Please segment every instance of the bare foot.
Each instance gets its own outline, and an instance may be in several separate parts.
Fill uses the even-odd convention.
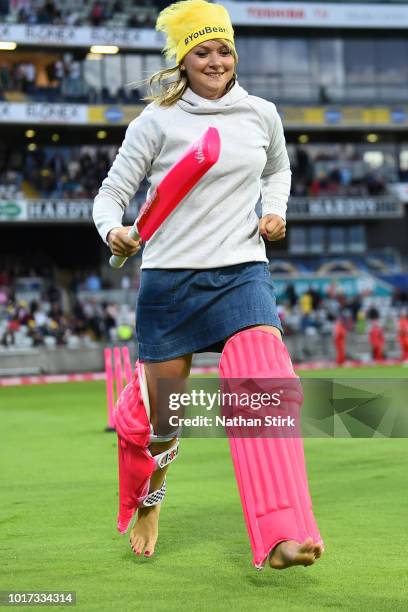
[[[270,554],[269,559],[270,566],[274,569],[284,569],[296,565],[303,565],[305,566],[312,565],[316,559],[320,558],[323,552],[323,545],[320,543],[314,543],[311,537],[309,538],[301,544],[296,541],[286,541],[282,542],[275,547]]]
[[[136,521],[130,533],[130,543],[132,548],[136,555],[141,555],[143,552],[145,557],[151,557],[154,552],[155,546],[158,536],[158,527],[160,508],[160,503],[158,505],[146,508],[139,508]]]

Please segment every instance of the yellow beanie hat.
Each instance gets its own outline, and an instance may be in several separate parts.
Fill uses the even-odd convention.
[[[170,5],[160,12],[156,24],[156,30],[164,32],[167,38],[164,53],[169,58],[175,56],[178,64],[192,48],[205,41],[220,38],[226,39],[234,45],[234,33],[228,12],[222,5],[210,3],[204,0],[183,0]]]

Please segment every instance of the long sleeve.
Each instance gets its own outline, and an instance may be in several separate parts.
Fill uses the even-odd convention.
[[[267,161],[261,177],[261,191],[262,215],[273,214],[277,214],[285,220],[286,216],[287,202],[290,194],[291,178],[290,164],[287,152],[282,123],[276,108],[274,108],[273,127],[273,131],[271,141],[267,151]]]
[[[133,197],[143,179],[149,171],[157,151],[159,138],[155,129],[154,124],[150,119],[152,114],[146,109],[138,118],[131,122],[126,132],[125,138],[121,146],[110,170],[94,200],[93,213],[93,219],[100,235],[105,242],[107,235],[112,228],[121,226],[124,211]]]
[[[261,193],[264,213],[277,213],[284,218],[290,183],[290,172],[282,126],[274,103],[249,94],[236,83],[229,93],[217,100],[203,99],[188,88],[181,100],[167,108],[151,103],[129,127],[125,139],[116,159],[95,200],[94,213],[95,222],[104,242],[110,230],[121,225],[124,211],[144,176],[148,179],[151,190],[157,187],[174,164],[208,127],[216,127],[220,134],[221,150],[219,159],[164,221],[144,246],[142,258],[142,269],[177,269],[182,268],[205,269],[223,267],[253,261],[267,262],[264,242],[259,235],[259,220],[255,209]]]

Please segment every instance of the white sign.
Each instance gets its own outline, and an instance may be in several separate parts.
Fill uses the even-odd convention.
[[[69,124],[88,124],[88,106],[84,104],[69,104],[41,103],[14,103],[0,102],[0,123],[30,123]]]
[[[93,200],[89,199],[58,199],[50,198],[48,199],[34,199],[30,200],[20,199],[9,200],[5,199],[0,199],[0,221],[7,222],[23,221],[34,222],[82,222],[93,223],[92,216]],[[143,198],[141,196],[133,198],[126,210],[124,216],[125,221],[133,222],[138,213],[139,205]]]
[[[109,45],[116,45],[123,49],[143,49],[162,50],[164,43],[164,39],[160,33],[156,32],[153,28],[147,29],[116,28],[79,26],[81,27],[65,26],[20,24],[12,25],[0,23],[0,40],[7,41],[13,41],[18,44],[66,47],[89,47],[96,44]]]
[[[289,219],[330,218],[372,218],[370,219],[401,217],[404,215],[402,204],[398,200],[391,197],[333,197],[322,197],[310,198],[292,197],[289,202],[288,210],[287,214]]]
[[[28,220],[55,221],[73,220],[78,221],[92,221],[92,214],[93,200],[58,200],[48,199],[46,200],[35,200],[27,202],[27,216]]]
[[[320,3],[274,2],[232,2],[221,0],[221,2],[229,11],[233,25],[271,25],[301,27],[331,27],[362,28],[366,29],[375,28],[387,29],[392,28],[404,29],[408,27],[408,5],[382,4],[360,4],[340,3],[332,4]]]
[[[11,222],[18,221],[23,221],[27,220],[27,202],[24,200],[0,200],[0,221],[7,221]]]
[[[407,203],[408,205],[408,183],[394,183],[388,185],[389,190],[393,192],[399,198],[402,203]]]

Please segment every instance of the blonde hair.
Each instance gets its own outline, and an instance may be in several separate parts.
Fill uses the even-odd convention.
[[[153,74],[146,82],[149,87],[149,95],[145,96],[143,100],[156,103],[158,106],[167,107],[171,106],[181,99],[189,84],[187,74],[185,70],[181,70],[181,64],[165,69],[159,71]],[[238,56],[234,47],[228,40],[222,39],[217,39],[230,50],[235,62],[235,67],[233,76],[227,85],[225,94],[234,86],[237,76],[235,71],[238,61]],[[176,80],[169,80],[173,78],[174,76]]]

